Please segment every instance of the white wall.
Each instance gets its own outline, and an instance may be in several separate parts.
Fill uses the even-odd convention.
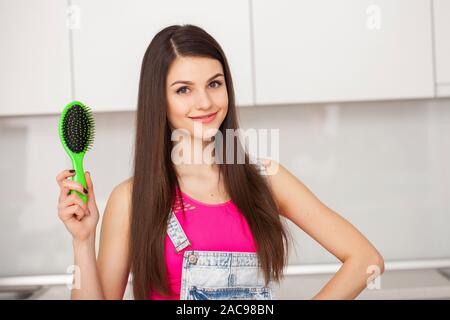
[[[388,262],[394,260],[450,257],[450,169],[450,99],[303,105],[266,106],[239,108],[242,128],[280,128],[280,162],[297,176],[328,206],[345,217],[365,234],[380,250]],[[58,218],[56,209],[58,193],[55,177],[58,172],[71,166],[60,144],[57,129],[58,115],[30,117],[0,117],[0,192],[3,196],[0,202],[0,276],[65,273],[68,266],[72,264],[72,249],[70,236]],[[96,137],[93,150],[85,157],[85,169],[91,171],[101,212],[113,187],[131,175],[134,134],[134,112],[95,114],[96,126]],[[291,264],[337,262],[335,258],[302,231],[290,224],[297,245],[290,258]]]

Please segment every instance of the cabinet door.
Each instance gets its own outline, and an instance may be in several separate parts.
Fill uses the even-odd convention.
[[[285,0],[252,0],[254,28],[256,104],[341,101],[412,98],[434,97],[433,81],[431,27],[431,5],[429,0],[317,0],[313,1]]]
[[[433,0],[434,18],[435,49],[436,69],[436,87],[437,95],[442,97],[446,96],[450,96],[450,0]]]
[[[1,100],[0,115],[17,115],[40,114],[60,112],[69,101],[71,97],[70,86],[69,35],[66,23],[66,1],[43,0],[38,1],[32,0],[0,0],[0,41],[1,45],[0,56],[0,94]]]
[[[217,40],[225,52],[229,62],[235,86],[237,105],[253,104],[251,73],[249,7],[248,2],[236,0],[228,1],[210,1],[204,0],[187,2],[182,0],[162,1],[133,0],[129,1],[113,0],[73,0],[71,5],[78,6],[80,13],[80,29],[73,29],[75,96],[91,106],[97,111],[135,110],[137,105],[139,78],[142,59],[149,44],[156,33],[170,24],[194,24],[203,28]]]

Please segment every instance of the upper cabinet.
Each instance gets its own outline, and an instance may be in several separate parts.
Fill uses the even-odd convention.
[[[252,0],[254,35],[256,104],[263,104],[340,101],[411,98],[425,98],[434,96],[431,17],[431,0],[347,0],[343,1],[323,0],[308,1],[290,0]]]
[[[66,23],[67,1],[43,0],[38,1],[32,0],[0,0],[0,40],[1,44],[0,57],[0,94],[1,100],[0,115],[18,115],[52,113],[63,108],[71,98],[70,84],[69,33]]]
[[[154,2],[146,0],[123,1],[119,0],[71,0],[72,8],[76,13],[72,30],[73,40],[74,78],[74,94],[76,98],[92,106],[95,111],[133,110],[137,107],[138,88],[141,64],[145,52],[153,37],[163,28],[172,24],[194,24],[203,28],[217,40],[224,51],[229,63],[235,87],[237,105],[253,105],[251,61],[251,43],[249,17],[249,2],[236,0],[228,1],[218,1],[200,0],[188,2],[184,0]]]
[[[435,45],[436,73],[436,91],[438,97],[450,96],[450,0],[434,0],[433,3],[434,23]]]
[[[450,96],[450,0],[246,0],[214,1],[202,0],[187,2],[183,0],[159,1],[137,0],[39,0],[0,0],[0,96],[2,100],[0,115],[58,114],[73,98],[82,101],[97,111],[136,110],[141,66],[146,49],[157,32],[172,24],[195,24],[205,29],[218,41],[227,56],[233,79],[237,105],[326,102],[427,98],[438,96]]]

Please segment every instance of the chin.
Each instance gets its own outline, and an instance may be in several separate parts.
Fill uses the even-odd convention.
[[[214,137],[217,133],[219,130],[219,128],[213,127],[206,127],[206,126],[203,128],[204,132],[194,132],[194,130],[190,131],[190,133],[191,137],[205,141],[211,141],[212,137]]]

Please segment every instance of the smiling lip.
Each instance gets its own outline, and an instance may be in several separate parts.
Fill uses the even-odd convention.
[[[205,123],[211,122],[215,117],[217,113],[217,112],[203,116],[193,117],[188,117],[190,118],[194,121],[196,121],[200,122]]]

